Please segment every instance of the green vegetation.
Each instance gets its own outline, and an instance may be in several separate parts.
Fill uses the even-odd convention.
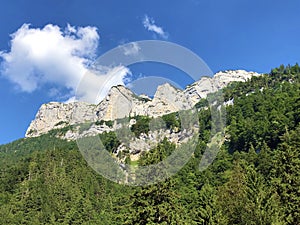
[[[178,113],[170,113],[172,114],[163,115],[162,118],[164,121],[166,125],[167,130],[168,129],[175,130],[179,131],[181,126],[180,121],[180,119]]]
[[[57,126],[65,124],[67,124],[69,123],[65,121],[61,121],[59,122],[54,125],[54,127]]]
[[[99,135],[102,143],[105,147],[106,150],[112,153],[114,153],[117,149],[120,144],[120,141],[119,141],[115,132],[106,132]]]
[[[57,135],[59,136],[63,136],[70,130],[74,131],[76,127],[76,125],[70,125],[66,126],[62,127],[64,128],[54,129],[52,130],[47,133],[51,136],[55,136]]]
[[[96,120],[95,125],[104,125],[104,124],[108,126],[109,127],[113,127],[113,123],[115,123],[113,121],[109,121],[99,120],[101,121],[97,121]]]
[[[234,105],[226,107],[227,115],[226,139],[213,163],[205,171],[199,172],[199,164],[209,139],[211,126],[209,109],[203,108],[205,101],[199,102],[199,139],[193,156],[185,166],[174,176],[158,184],[142,187],[131,187],[114,183],[95,173],[87,164],[78,150],[75,142],[62,140],[55,138],[55,131],[36,138],[21,139],[9,144],[0,146],[0,224],[152,224],[211,224],[228,224],[261,225],[284,224],[293,225],[300,224],[300,112],[300,72],[299,65],[275,68],[270,74],[260,77],[255,77],[245,83],[234,83],[223,90],[225,100],[234,99]],[[125,163],[142,166],[156,163],[169,156],[176,147],[165,139],[157,147],[142,155],[139,161],[132,162],[127,158]],[[99,136],[108,152],[113,152],[120,143],[114,133],[105,133]],[[137,117],[137,123],[130,128],[137,135],[148,132],[150,117]],[[180,127],[176,113],[162,117],[168,128]]]
[[[81,123],[79,126],[79,132],[81,135],[84,131],[88,131],[92,125],[92,123],[91,122],[87,122],[85,123]]]
[[[136,116],[135,119],[136,119],[136,123],[132,125],[131,130],[135,135],[137,137],[139,137],[141,133],[143,133],[148,134],[149,130],[150,130],[149,125],[150,120],[152,119],[146,116]]]

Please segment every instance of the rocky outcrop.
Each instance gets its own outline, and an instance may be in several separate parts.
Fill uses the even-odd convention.
[[[145,102],[143,100],[137,96],[131,91],[125,87],[120,85],[117,86],[113,87],[112,87],[108,94],[106,98],[100,102],[100,104],[96,107],[96,111],[97,119],[100,120],[106,120],[106,121],[118,119],[123,118],[127,116],[129,116],[132,111],[132,108],[136,107],[137,105],[141,105]]]
[[[153,99],[142,104],[137,104],[132,107],[131,116],[140,115],[146,115],[152,117],[157,117],[170,113],[192,108],[193,105],[191,103],[185,94],[180,90],[167,83],[159,86],[158,87]]]
[[[208,77],[203,77],[198,81],[187,87],[184,92],[187,97],[191,100],[193,104],[196,104],[202,98],[206,98],[207,94],[212,93],[227,86],[229,83],[236,82],[245,82],[250,79],[254,76],[258,76],[262,75],[254,72],[249,72],[242,70],[236,70],[234,71],[229,71],[219,72],[215,74],[212,78]]]
[[[178,146],[179,145],[186,142],[195,134],[197,129],[194,129],[194,131],[190,130],[185,130],[178,132],[174,132],[170,130],[159,130],[151,131],[150,130],[148,134],[142,134],[138,137],[133,138],[128,145],[126,145],[122,143],[118,148],[115,153],[117,156],[119,152],[126,151],[126,150],[130,153],[130,157],[132,161],[139,159],[140,155],[144,152],[149,150],[155,147],[165,139],[166,139],[170,142],[173,143]]]
[[[82,102],[64,103],[54,102],[50,102],[41,106],[35,118],[31,123],[26,133],[26,137],[33,137],[38,136],[47,132],[53,129],[59,129],[71,125],[81,123],[86,120],[93,121],[95,120],[95,105],[90,104]]]
[[[206,98],[207,94],[214,92],[226,86],[230,83],[236,81],[240,81],[244,82],[254,76],[259,76],[260,74],[252,72],[248,72],[241,70],[231,71],[219,72],[213,77],[203,77],[182,91],[169,84],[165,84],[158,87],[153,99],[146,96],[137,96],[130,90],[123,86],[116,86],[111,88],[106,98],[101,101],[98,105],[94,105],[81,102],[77,102],[65,104],[65,103],[52,102],[42,105],[37,114],[35,119],[31,123],[26,133],[26,137],[32,137],[41,135],[53,129],[57,129],[76,124],[83,123],[87,121],[101,121],[99,120],[111,121],[129,116],[144,115],[152,117],[158,117],[170,113],[192,108],[201,98]],[[90,134],[100,133],[109,130],[107,127],[90,127],[94,130]],[[75,139],[80,134],[70,130],[64,137],[68,139]]]

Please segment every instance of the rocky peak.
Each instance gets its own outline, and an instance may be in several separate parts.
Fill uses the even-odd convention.
[[[90,104],[82,102],[64,103],[52,102],[42,105],[37,114],[35,120],[32,121],[26,133],[26,137],[38,136],[56,128],[62,128],[68,125],[83,123],[87,121],[107,120],[105,121],[113,120],[130,116],[143,115],[154,117],[162,116],[162,115],[178,111],[192,108],[201,98],[206,98],[207,94],[215,91],[226,86],[230,83],[236,81],[240,81],[244,82],[254,76],[259,76],[260,74],[252,72],[247,72],[243,70],[227,71],[217,73],[214,77],[203,77],[198,81],[189,86],[183,91],[180,90],[167,83],[158,87],[153,99],[151,99],[147,96],[136,96],[132,91],[125,87],[120,85],[111,88],[107,96],[97,105]]]
[[[155,106],[153,110],[153,116],[160,116],[164,114],[177,111],[191,108],[192,106],[188,99],[184,93],[184,92],[167,83],[162,85],[158,86],[157,90],[154,96],[152,103]]]
[[[122,95],[127,97],[125,98],[130,98],[134,96],[135,94],[129,89],[122,85],[119,85],[115,86],[111,87],[111,88],[107,96],[109,98],[111,96]]]
[[[188,99],[194,104],[196,104],[200,99],[205,98],[206,98],[208,93],[212,93],[218,90],[218,88],[216,87],[214,82],[212,78],[208,77],[203,77],[198,81],[197,81],[191,85],[186,88],[184,92]]]
[[[98,106],[97,107],[97,112],[96,112],[98,119],[107,120],[112,120],[116,119],[123,118],[129,115],[134,105],[139,103],[139,99],[132,91],[125,87],[120,85],[111,88],[106,98],[100,102]]]
[[[248,72],[244,70],[229,70],[227,71],[222,71],[217,73],[212,77],[203,77],[198,81],[187,87],[184,92],[189,99],[195,104],[202,98],[206,98],[206,97],[208,93],[212,93],[227,86],[229,83],[236,82],[245,82],[249,79],[254,76],[258,76],[262,75],[254,72]]]
[[[254,76],[259,76],[261,75],[255,72],[248,72],[244,70],[229,70],[227,71],[222,71],[215,74],[213,78],[215,84],[218,89],[222,88],[226,86],[230,83],[236,81],[246,82],[249,79]]]
[[[154,96],[154,99],[163,100],[161,99],[166,99],[171,96],[175,95],[179,92],[181,91],[168,83],[164,83],[166,84],[159,85],[157,88],[156,92]]]
[[[43,104],[40,108],[35,118],[31,123],[26,133],[26,137],[30,136],[31,137],[38,136],[42,134],[46,133],[51,130],[61,128],[70,125],[82,122],[83,119],[92,121],[95,119],[95,115],[94,111],[95,109],[95,105],[83,102],[62,103],[56,102],[49,102],[51,103]],[[75,116],[74,114],[75,110],[77,112]]]

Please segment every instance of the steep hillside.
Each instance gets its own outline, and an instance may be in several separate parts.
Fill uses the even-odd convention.
[[[287,224],[291,225],[300,224],[299,194],[300,180],[300,67],[296,65],[273,69],[270,74],[257,77],[245,82],[234,82],[223,89],[225,101],[232,100],[235,104],[223,105],[227,112],[226,139],[213,163],[204,171],[199,171],[199,165],[211,133],[211,110],[204,108],[207,104],[203,99],[197,103],[199,120],[198,141],[194,154],[189,161],[175,176],[155,185],[134,187],[113,183],[94,172],[87,164],[78,150],[75,142],[56,138],[57,133],[64,130],[54,130],[38,137],[29,137],[0,147],[0,224],[148,224],[239,224],[246,225]],[[157,163],[168,156],[176,149],[176,145],[164,138],[159,144],[143,154],[135,163],[128,159],[125,163],[137,166],[143,166]],[[112,155],[119,144],[113,133],[105,132],[99,136]],[[131,127],[132,132],[137,136],[148,131],[146,115],[137,119],[136,124]],[[175,113],[163,116],[168,128],[175,130],[181,128]]]

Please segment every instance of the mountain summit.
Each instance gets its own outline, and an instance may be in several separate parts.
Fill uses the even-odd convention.
[[[157,117],[182,110],[190,109],[201,99],[206,97],[208,93],[212,93],[226,86],[231,82],[240,81],[244,82],[254,76],[260,76],[260,74],[253,72],[249,72],[242,70],[231,71],[217,72],[213,77],[204,77],[192,84],[182,91],[167,83],[159,86],[158,87],[153,99],[143,95],[139,96],[135,95],[131,90],[121,85],[112,87],[106,97],[97,105],[81,102],[66,103],[52,102],[42,105],[27,130],[25,137],[35,137],[46,133],[54,129],[60,129],[71,125],[83,123],[87,121],[95,122],[98,121],[112,121],[126,117],[143,116]]]

